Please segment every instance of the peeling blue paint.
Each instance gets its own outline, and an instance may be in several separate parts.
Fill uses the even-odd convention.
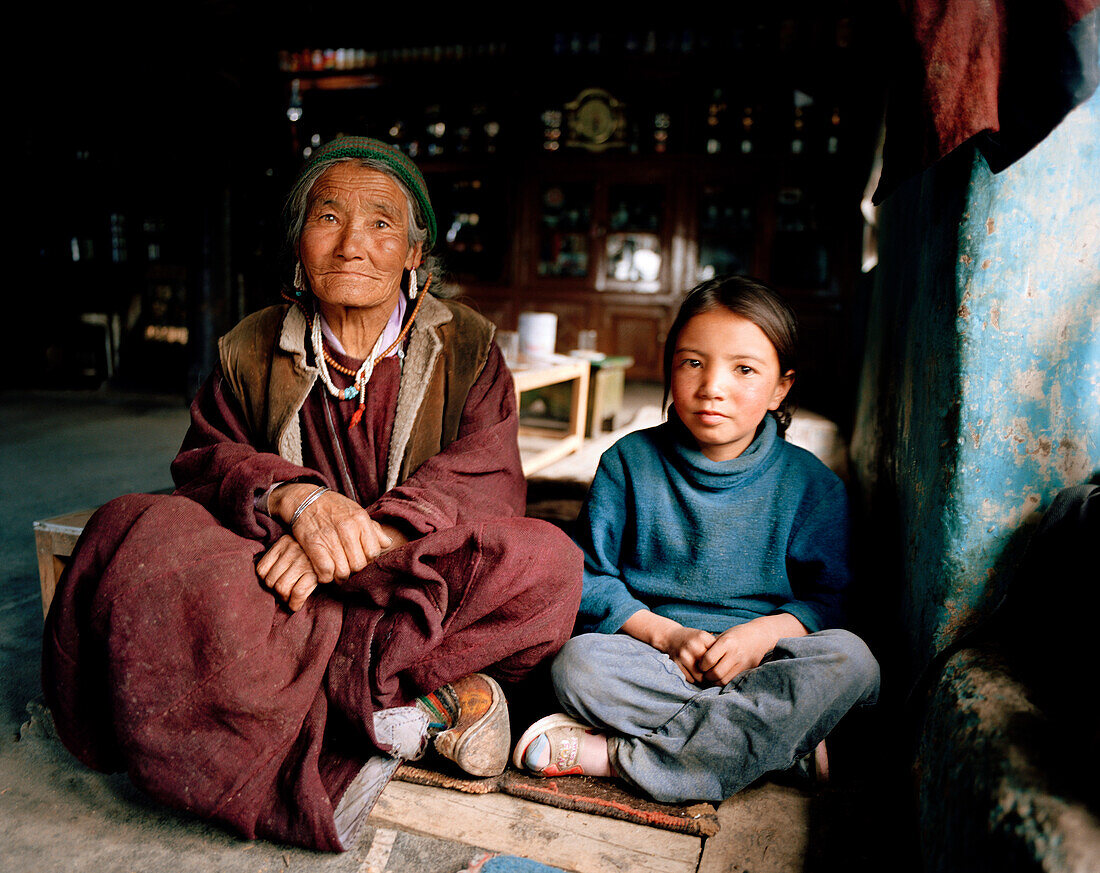
[[[965,306],[956,323],[960,355],[960,414],[957,457],[950,502],[955,523],[949,532],[948,548],[959,577],[945,579],[945,594],[931,638],[933,653],[953,643],[962,629],[980,620],[999,599],[1010,573],[986,573],[1011,562],[1016,532],[1037,518],[1061,488],[1087,480],[1100,466],[1100,205],[1100,106],[1095,99],[1071,115],[1034,153],[999,174],[992,175],[979,157],[973,163],[966,217],[960,227],[955,282]]]
[[[1002,596],[1029,529],[1059,490],[1100,473],[1100,92],[1070,115],[1043,143],[1015,164],[995,176],[976,152],[961,152],[898,189],[883,205],[878,273],[870,313],[869,338],[852,445],[854,474],[872,524],[869,540],[895,546],[899,577],[896,620],[910,681],[992,611]]]

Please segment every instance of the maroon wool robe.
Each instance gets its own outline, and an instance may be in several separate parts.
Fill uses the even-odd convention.
[[[213,374],[192,404],[192,424],[172,468],[178,490],[169,495],[127,495],[105,505],[91,519],[61,580],[47,620],[43,670],[46,695],[63,741],[85,764],[100,770],[126,770],[139,787],[166,804],[227,824],[246,838],[262,836],[326,850],[344,850],[335,833],[332,809],[366,758],[384,748],[373,736],[373,711],[401,704],[470,672],[484,670],[506,683],[520,679],[560,647],[571,631],[580,597],[581,556],[566,536],[546,522],[524,518],[525,488],[516,445],[517,413],[510,375],[496,346],[466,401],[458,438],[394,490],[381,494],[400,370],[396,357],[380,362],[369,384],[364,425],[347,430],[358,401],[334,401],[318,381],[300,413],[304,467],[254,449],[243,414],[219,371]],[[319,587],[298,613],[290,613],[258,579],[254,563],[284,529],[257,508],[257,500],[272,484],[293,479],[322,483],[362,503],[374,518],[397,526],[413,540],[344,582]]]

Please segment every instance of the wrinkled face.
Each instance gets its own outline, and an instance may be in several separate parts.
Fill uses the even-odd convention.
[[[370,309],[383,306],[388,311],[396,304],[403,272],[420,264],[421,245],[409,246],[408,207],[406,197],[397,183],[385,173],[353,163],[336,163],[320,177],[311,191],[306,218],[299,241],[299,256],[310,288],[323,307],[336,306]]]
[[[695,315],[685,324],[677,339],[672,365],[671,393],[676,411],[708,460],[721,461],[737,457],[748,447],[767,412],[778,408],[793,383],[793,370],[781,375],[776,349],[756,324],[724,308],[719,308]]]

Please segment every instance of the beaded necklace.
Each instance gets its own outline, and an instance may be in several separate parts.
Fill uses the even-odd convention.
[[[351,370],[333,359],[325,347],[319,314],[310,313],[299,298],[291,300],[301,309],[309,325],[311,341],[315,358],[323,383],[331,395],[338,400],[350,400],[359,397],[359,404],[349,423],[349,431],[355,428],[362,419],[365,410],[366,386],[377,363],[391,353],[406,337],[432,282],[432,277],[429,273],[423,288],[419,292],[413,311],[396,339],[382,351],[378,352],[384,338],[381,333],[371,352],[356,371]],[[329,373],[330,366],[337,371],[353,378],[355,384],[343,389],[335,385]]]

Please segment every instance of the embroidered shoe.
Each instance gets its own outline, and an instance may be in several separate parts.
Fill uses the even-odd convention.
[[[509,753],[510,729],[506,699],[498,683],[487,675],[474,672],[438,690],[433,696],[446,698],[449,703],[453,702],[456,715],[449,726],[437,733],[434,740],[436,750],[471,775],[485,777],[500,775],[507,765]]]
[[[515,766],[545,777],[556,777],[568,775],[587,775],[579,762],[582,742],[586,734],[590,735],[594,733],[592,728],[563,713],[545,716],[530,726],[517,742],[512,759]]]

